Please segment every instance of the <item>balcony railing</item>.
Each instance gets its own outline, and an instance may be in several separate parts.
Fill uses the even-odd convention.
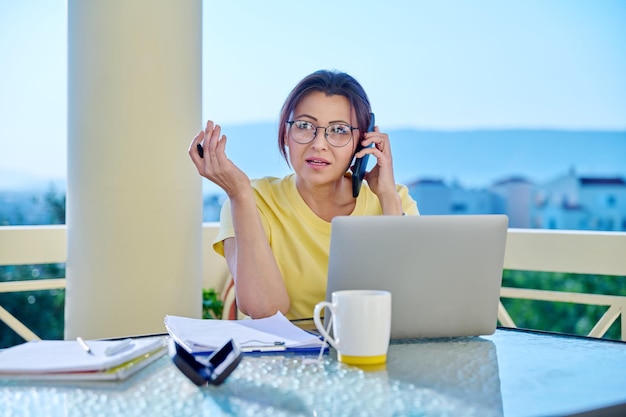
[[[596,274],[612,276],[626,276],[626,232],[593,232],[534,229],[508,229],[504,265],[505,269],[532,271],[564,272],[584,274]],[[66,226],[8,226],[0,228],[0,265],[24,265],[33,264],[66,263]],[[587,335],[594,337],[602,337],[614,322],[621,319],[621,338],[626,341],[626,321],[623,315],[626,310],[626,296],[618,296],[502,287],[501,298],[513,298],[605,306],[609,308]],[[224,260],[210,250],[204,250],[203,283],[205,287],[221,288],[229,274]],[[0,283],[0,293],[54,289],[65,288],[66,278],[4,282]],[[0,319],[26,340],[38,340],[38,336],[0,305]],[[208,249],[218,229],[218,223],[205,223],[203,227],[203,244]],[[515,323],[500,301],[498,316],[501,326],[516,327]]]

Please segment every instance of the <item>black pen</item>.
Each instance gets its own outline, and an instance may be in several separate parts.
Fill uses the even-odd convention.
[[[83,337],[77,337],[76,339],[79,344],[83,350],[84,350],[89,354],[93,355],[93,353],[91,349],[87,343],[81,338]]]

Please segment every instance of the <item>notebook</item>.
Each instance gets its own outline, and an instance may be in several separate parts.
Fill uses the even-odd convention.
[[[91,353],[86,352],[79,342],[71,340],[51,340],[31,341],[0,351],[0,379],[17,379],[59,381],[108,381],[123,380],[128,378],[155,361],[166,353],[166,339],[162,337],[133,338],[129,343],[116,340],[87,340]],[[109,350],[123,343],[125,348],[116,352]]]
[[[330,302],[332,291],[355,289],[373,289],[390,291],[392,295],[391,339],[475,336],[492,334],[496,329],[508,220],[505,215],[423,215],[419,216],[341,216],[333,219],[332,224],[326,299]]]

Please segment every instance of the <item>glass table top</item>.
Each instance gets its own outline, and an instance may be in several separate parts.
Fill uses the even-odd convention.
[[[222,386],[197,387],[174,367],[167,355],[124,382],[72,383],[52,383],[0,380],[0,415],[11,416],[334,416],[544,416],[567,415],[597,409],[596,415],[626,415],[626,343],[503,329],[498,329],[494,335],[474,338],[394,341],[389,348],[387,365],[376,368],[359,368],[340,364],[333,350],[319,361],[317,354],[283,354],[247,355]]]

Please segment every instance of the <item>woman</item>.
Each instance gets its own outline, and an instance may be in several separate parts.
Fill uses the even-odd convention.
[[[226,136],[221,135],[220,126],[208,121],[204,130],[198,133],[190,146],[189,154],[199,173],[222,188],[228,196],[221,213],[221,226],[213,248],[225,257],[235,282],[236,300],[239,310],[252,318],[268,317],[280,311],[290,319],[311,318],[315,304],[325,298],[331,223],[335,216],[358,215],[391,215],[418,214],[417,206],[408,193],[408,188],[395,184],[389,138],[376,127],[373,132],[366,132],[372,110],[366,93],[357,81],[348,74],[322,70],[307,76],[291,92],[282,108],[278,137],[279,150],[295,172],[281,179],[268,177],[252,181],[226,157]],[[369,153],[378,160],[373,169],[367,173],[358,198],[353,198],[350,166],[354,157],[361,157]],[[365,148],[355,154],[359,140]],[[373,251],[377,242],[372,242]]]

